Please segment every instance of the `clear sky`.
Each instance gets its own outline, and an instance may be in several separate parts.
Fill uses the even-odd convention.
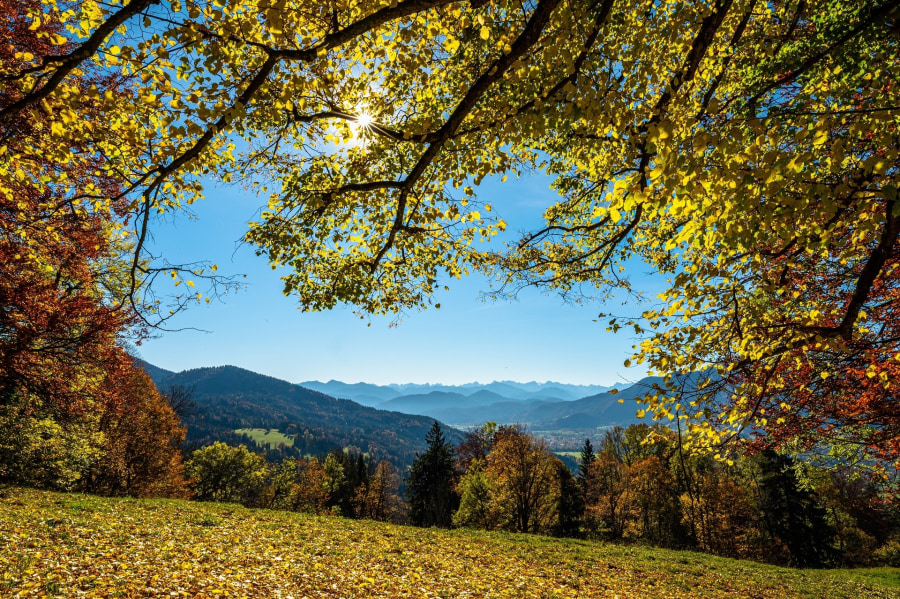
[[[641,367],[624,368],[623,363],[631,354],[635,339],[625,331],[606,333],[604,322],[593,322],[599,312],[634,312],[618,304],[566,305],[559,297],[528,289],[515,301],[483,302],[478,295],[489,288],[487,280],[473,277],[447,283],[451,289],[436,296],[442,308],[405,314],[398,326],[391,326],[393,317],[359,319],[349,307],[323,313],[301,313],[295,299],[282,295],[280,278],[250,246],[237,244],[249,221],[255,217],[264,201],[238,186],[208,188],[206,199],[191,207],[197,218],[179,215],[154,227],[153,249],[175,262],[210,260],[218,265],[220,273],[246,275],[246,288],[206,305],[193,307],[170,321],[170,326],[203,329],[167,332],[145,342],[138,350],[141,357],[154,365],[175,371],[205,366],[234,365],[293,382],[330,379],[381,384],[409,382],[455,384],[498,380],[553,381],[577,384],[606,384],[637,380],[645,374]],[[491,204],[513,231],[539,226],[542,209],[556,198],[546,177],[534,175],[515,181],[483,183],[478,198]]]

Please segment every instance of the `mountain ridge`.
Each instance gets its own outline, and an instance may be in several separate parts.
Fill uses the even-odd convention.
[[[613,393],[605,391],[578,398],[571,397],[576,386],[557,383],[540,391],[523,391],[514,399],[475,385],[456,391],[445,391],[445,385],[428,385],[428,393],[404,394],[393,388],[365,383],[348,384],[337,381],[315,384],[320,389],[330,386],[368,400],[368,405],[350,397],[337,397],[319,390],[234,366],[221,366],[190,369],[176,373],[141,362],[161,389],[174,385],[192,388],[200,415],[187,421],[189,442],[204,444],[217,440],[251,445],[254,441],[234,432],[251,428],[274,429],[294,438],[294,448],[257,448],[283,456],[320,454],[334,448],[356,448],[362,452],[388,457],[402,467],[425,449],[424,436],[434,420],[440,421],[454,442],[462,437],[461,429],[492,421],[502,424],[520,423],[536,431],[590,431],[614,425],[625,426],[639,422],[635,401],[662,380],[650,376]]]
[[[338,398],[285,381],[235,366],[221,366],[190,369],[175,373],[139,362],[162,391],[174,385],[192,389],[195,412],[184,419],[189,445],[199,446],[219,441],[235,444],[244,443],[254,449],[265,451],[271,459],[323,454],[333,449],[353,448],[376,459],[387,458],[402,469],[426,448],[425,437],[435,419],[430,417],[380,409],[362,405],[348,399]],[[247,428],[275,429],[294,438],[293,447],[275,447],[255,446],[253,440],[235,432]],[[442,424],[448,438],[454,443],[461,438],[461,432]]]
[[[452,393],[462,397],[469,397],[484,391],[495,393],[505,400],[558,400],[569,401],[626,386],[620,382],[613,386],[595,385],[579,385],[550,381],[543,383],[534,382],[496,381],[484,384],[475,382],[458,385],[406,383],[401,384],[379,385],[364,382],[354,383],[346,383],[332,379],[328,382],[312,381],[305,381],[298,384],[307,388],[319,391],[335,397],[350,399],[363,405],[376,406],[402,397],[417,396],[424,396],[434,392]]]

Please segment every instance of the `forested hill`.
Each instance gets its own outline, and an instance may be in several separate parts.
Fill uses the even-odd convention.
[[[353,447],[371,454],[377,459],[386,458],[402,469],[411,462],[415,455],[424,451],[426,434],[434,420],[430,417],[405,414],[362,406],[350,400],[339,399],[281,380],[232,366],[201,368],[174,373],[142,363],[161,391],[165,392],[175,386],[191,389],[196,407],[184,420],[188,428],[188,444],[204,445],[219,440],[233,444],[244,443],[253,446],[254,442],[234,431],[245,429],[275,429],[290,439],[284,446],[267,448],[264,444],[254,448],[267,450],[271,457],[326,453],[331,449]],[[459,432],[445,426],[446,434],[454,441],[458,438]]]

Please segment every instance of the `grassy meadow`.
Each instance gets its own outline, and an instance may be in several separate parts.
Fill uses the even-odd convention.
[[[244,509],[235,505],[165,500],[110,499],[8,487],[0,498],[0,597],[199,597],[364,598],[368,597],[465,598],[693,598],[819,598],[874,599],[900,597],[900,570],[794,570],[691,553],[514,534],[433,530],[294,513]]]
[[[277,447],[280,443],[284,443],[288,447],[294,446],[294,437],[285,435],[276,429],[248,428],[242,428],[234,431],[237,435],[246,434],[257,443],[262,446],[268,443],[273,447]]]

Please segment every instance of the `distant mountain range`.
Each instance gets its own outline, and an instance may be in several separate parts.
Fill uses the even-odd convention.
[[[364,383],[349,384],[336,381],[327,382],[307,381],[299,385],[334,396],[347,398],[362,404],[404,413],[429,416],[457,427],[475,426],[490,420],[500,423],[521,423],[540,430],[572,429],[579,430],[616,425],[626,426],[638,421],[635,416],[637,408],[633,400],[643,395],[658,379],[647,378],[633,385],[618,385],[614,387],[595,385],[572,385],[554,382],[540,383],[495,382],[487,384],[473,383],[458,386],[406,384],[382,386]],[[621,389],[617,396],[608,392],[614,388]]]
[[[510,381],[497,381],[485,384],[479,383],[471,383],[459,385],[425,384],[405,384],[377,385],[366,383],[345,383],[333,380],[328,382],[308,381],[299,383],[301,386],[333,396],[352,400],[360,404],[388,408],[385,402],[404,397],[417,397],[431,396],[437,399],[436,393],[451,394],[444,397],[455,399],[461,397],[470,397],[485,392],[493,393],[494,400],[489,403],[499,401],[570,401],[618,388],[622,388],[627,385],[604,386],[600,385],[576,385],[553,382],[540,383],[534,382],[522,383]],[[476,400],[480,405],[485,402]]]
[[[450,441],[456,443],[462,435],[458,428],[477,426],[491,420],[501,424],[523,423],[536,432],[569,431],[597,432],[598,428],[636,424],[637,400],[661,380],[649,377],[613,393],[603,386],[501,382],[455,386],[437,385],[401,385],[381,386],[363,383],[349,384],[334,381],[294,384],[232,366],[193,369],[177,373],[140,362],[162,392],[178,385],[192,390],[196,408],[186,419],[189,443],[199,446],[219,440],[233,444],[244,443],[256,450],[265,451],[271,459],[323,454],[335,448],[354,448],[378,458],[386,457],[402,469],[425,449],[425,435],[435,419],[443,423]],[[280,432],[279,437],[246,434],[247,428]],[[270,438],[287,439],[276,447],[262,440]],[[584,390],[602,390],[579,398],[575,395]]]
[[[586,430],[616,425],[625,426],[639,422],[635,415],[639,406],[633,401],[651,390],[654,383],[659,383],[661,379],[648,377],[631,386],[616,393],[604,392],[571,401],[548,399],[509,400],[483,391],[467,397],[437,392],[416,396],[402,396],[378,405],[412,414],[426,415],[456,427],[468,427],[490,421],[501,423],[519,423],[527,425],[534,430]]]

